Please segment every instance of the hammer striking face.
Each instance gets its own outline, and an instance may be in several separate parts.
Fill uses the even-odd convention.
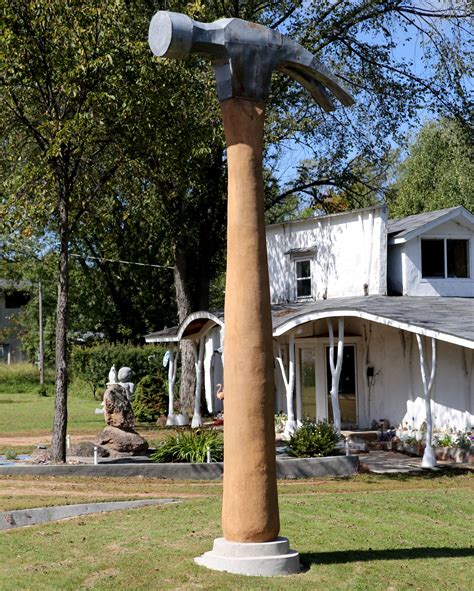
[[[231,98],[240,98],[265,102],[269,94],[272,72],[276,69],[290,76],[308,90],[318,104],[327,112],[335,108],[328,90],[345,106],[353,104],[354,100],[329,71],[307,50],[279,32],[257,24],[234,18],[228,19],[220,19],[212,23],[199,23],[183,14],[159,10],[152,19],[149,31],[149,43],[154,55],[175,59],[183,59],[192,54],[202,55],[210,59],[214,68],[218,92],[218,97],[221,102]]]

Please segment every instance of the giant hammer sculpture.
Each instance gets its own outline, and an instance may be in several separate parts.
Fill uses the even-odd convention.
[[[269,94],[272,74],[275,69],[288,75],[304,86],[323,109],[329,111],[335,107],[327,88],[344,105],[352,105],[353,99],[309,51],[278,32],[240,19],[222,19],[209,24],[195,22],[183,14],[159,11],[150,23],[149,42],[154,55],[182,60],[191,54],[200,54],[210,59],[214,68],[227,145],[228,189],[227,266],[225,308],[225,367],[224,490],[222,516],[223,537],[214,541],[214,549],[195,560],[210,568],[251,575],[270,575],[297,572],[299,568],[298,553],[289,550],[287,538],[278,538],[279,526],[274,431],[274,393],[272,327],[265,234],[262,165],[262,151],[265,104]]]

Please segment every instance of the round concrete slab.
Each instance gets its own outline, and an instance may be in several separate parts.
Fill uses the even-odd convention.
[[[279,537],[274,541],[259,543],[241,543],[228,541],[223,538],[214,539],[213,549],[194,559],[196,563],[209,569],[250,576],[274,576],[296,574],[301,571],[298,552],[290,550],[288,539],[283,537]]]

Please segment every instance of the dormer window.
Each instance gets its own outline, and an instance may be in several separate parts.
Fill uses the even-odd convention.
[[[311,259],[303,259],[295,261],[296,271],[296,288],[297,298],[310,298],[312,294],[311,283]]]
[[[421,239],[421,252],[422,274],[422,278],[469,278],[469,273],[468,255],[469,247],[469,240],[465,239]]]

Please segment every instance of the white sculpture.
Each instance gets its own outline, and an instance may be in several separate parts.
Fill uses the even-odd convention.
[[[133,396],[135,384],[130,381],[131,380],[132,372],[131,368],[127,367],[123,367],[119,369],[118,376],[118,384],[124,388],[130,401]]]
[[[108,375],[108,380],[107,385],[116,384],[117,382],[117,377],[115,365],[112,365]]]

